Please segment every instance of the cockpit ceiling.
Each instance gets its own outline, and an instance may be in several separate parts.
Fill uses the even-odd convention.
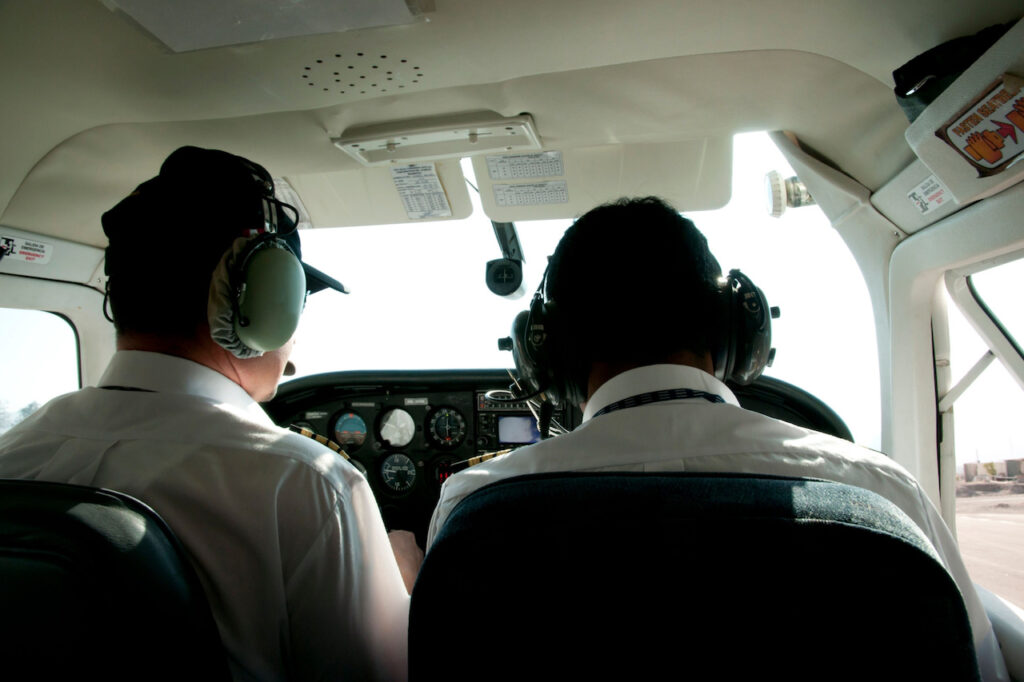
[[[155,170],[168,151],[183,143],[222,147],[261,160],[278,176],[308,176],[350,170],[355,163],[329,143],[350,126],[471,111],[492,111],[504,115],[531,113],[546,147],[642,144],[724,137],[751,129],[782,129],[873,190],[900,171],[913,158],[902,136],[907,125],[891,93],[891,71],[913,56],[945,40],[1016,18],[1021,9],[1015,0],[979,3],[848,0],[821,3],[808,13],[806,3],[782,0],[757,3],[590,0],[586,2],[438,0],[412,24],[176,53],[100,0],[10,0],[0,5],[0,84],[6,100],[0,111],[4,162],[0,167],[0,221],[8,225],[100,245],[99,214]]]
[[[63,141],[33,168],[2,215],[3,224],[88,243],[103,244],[98,217],[144,178],[154,174],[162,158],[182,143],[223,148],[261,160],[277,176],[308,176],[361,170],[356,162],[333,146],[331,139],[356,124],[456,112],[487,110],[510,116],[523,112],[532,114],[546,149],[567,149],[605,145],[650,145],[731,135],[735,131],[784,128],[795,131],[804,142],[825,156],[845,157],[848,172],[876,186],[910,162],[910,153],[902,139],[906,122],[887,88],[864,74],[829,59],[804,53],[778,51],[683,57],[527,77],[498,84],[449,88],[407,95],[399,100],[374,99],[339,107],[210,120],[112,124],[90,129]],[[855,150],[843,149],[840,130],[863,130]],[[317,226],[347,224],[344,215],[320,214]],[[695,200],[680,209],[710,208]],[[327,203],[303,194],[308,205]],[[783,83],[774,79],[779,72],[790,75]]]

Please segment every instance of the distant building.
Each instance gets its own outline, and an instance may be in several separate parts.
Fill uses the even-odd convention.
[[[994,478],[1015,478],[1024,474],[1024,460],[1015,459],[996,462],[987,462],[983,463],[973,462],[964,463],[963,467],[962,480],[966,482],[977,480],[986,480]]]

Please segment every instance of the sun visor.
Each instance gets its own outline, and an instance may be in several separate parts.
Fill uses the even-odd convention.
[[[338,227],[468,218],[473,210],[459,159],[445,159],[437,161],[355,169],[316,174],[287,176],[288,182],[301,197],[315,227]]]
[[[1020,21],[1011,28],[934,100],[921,113],[906,131],[906,138],[912,149],[931,172],[930,176],[910,178],[914,185],[907,189],[908,201],[913,202],[923,215],[937,205],[931,198],[945,189],[961,205],[992,195],[1024,179],[1024,40],[1024,21]]]
[[[563,150],[553,144],[538,152],[479,155],[472,159],[484,211],[491,220],[499,222],[574,218],[596,206],[626,196],[660,195],[681,211],[713,210],[724,206],[729,200],[731,192],[732,137],[722,137],[663,143],[617,144]]]

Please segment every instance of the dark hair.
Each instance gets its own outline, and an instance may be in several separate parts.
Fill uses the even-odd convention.
[[[626,198],[597,207],[581,217],[568,229],[550,259],[545,288],[546,297],[556,305],[571,340],[574,372],[586,373],[594,360],[647,364],[663,361],[668,355],[684,349],[698,354],[712,349],[720,322],[718,301],[720,266],[709,250],[706,239],[691,222],[658,197]]]
[[[117,333],[142,333],[181,338],[191,338],[207,325],[207,306],[211,276],[221,254],[211,252],[209,261],[205,264],[190,263],[177,272],[164,268],[156,268],[149,271],[123,270],[109,276],[108,283],[109,305]]]

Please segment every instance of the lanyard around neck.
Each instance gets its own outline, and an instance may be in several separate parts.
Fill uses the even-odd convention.
[[[720,395],[703,391],[684,388],[677,388],[654,391],[628,397],[608,405],[595,413],[592,418],[619,410],[661,402],[683,399],[701,398],[712,403],[726,403]]]
[[[126,391],[135,392],[155,392],[153,390],[135,387],[126,386],[110,385],[100,386],[99,389],[110,390]]]

